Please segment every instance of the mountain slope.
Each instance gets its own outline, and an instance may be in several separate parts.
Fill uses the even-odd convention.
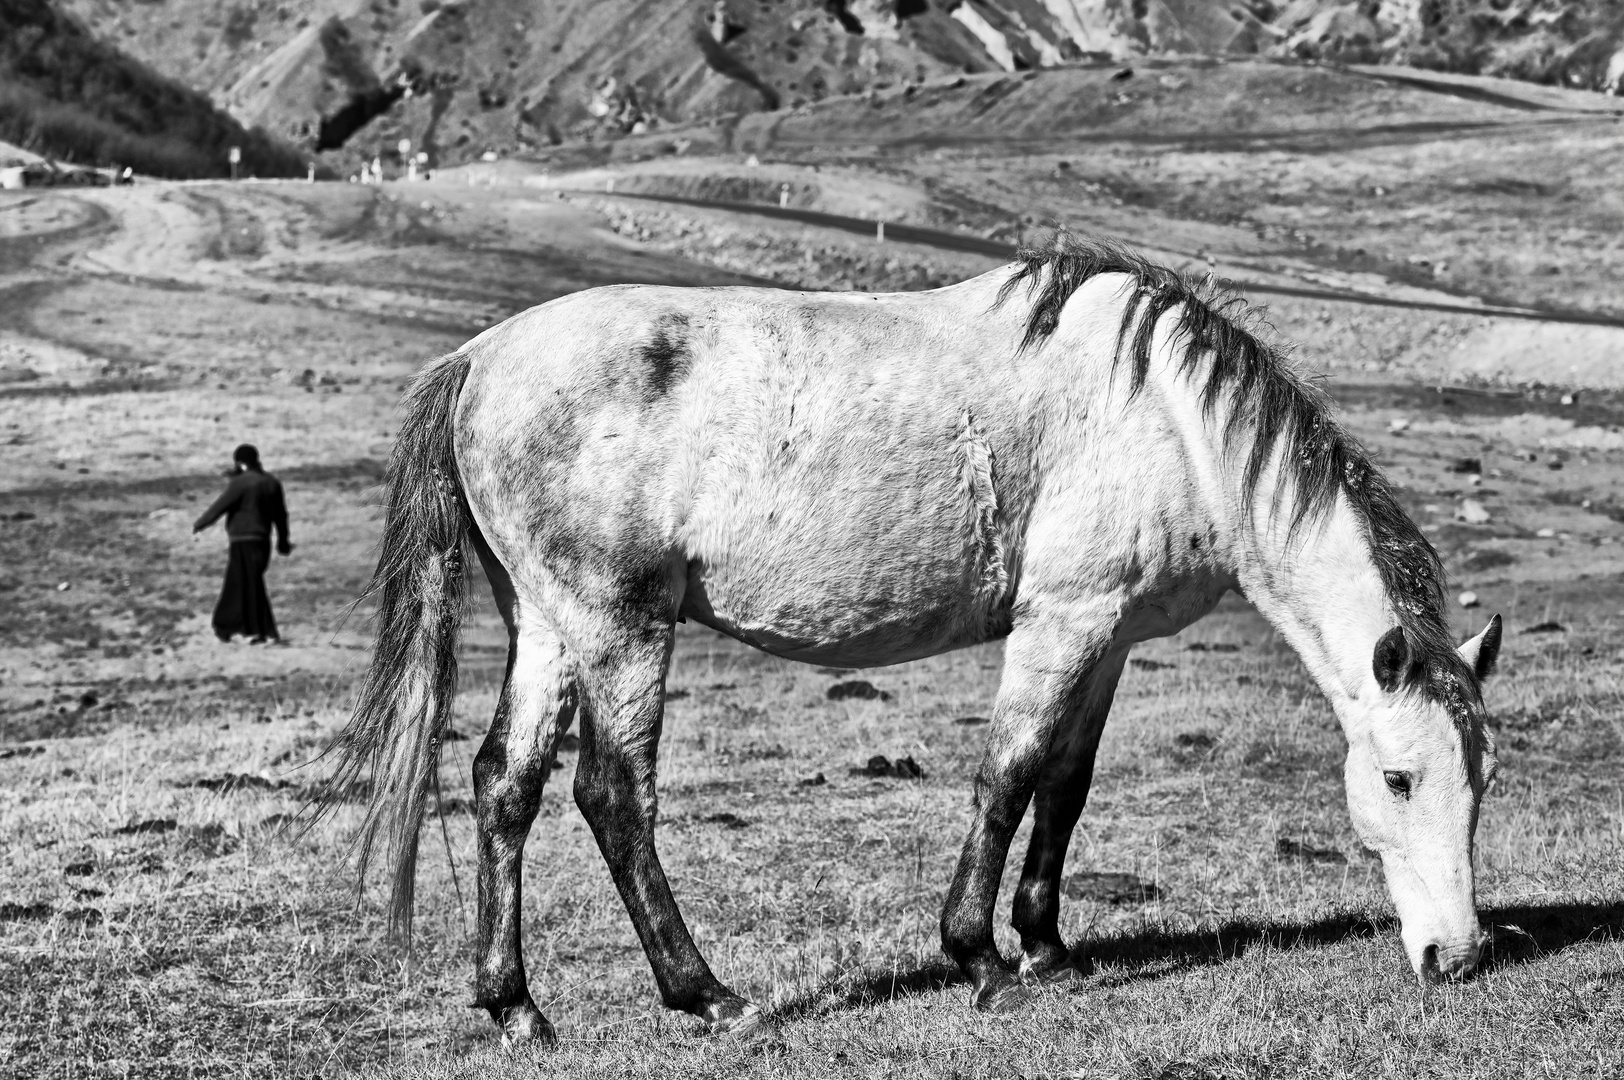
[[[467,160],[486,151],[517,152],[565,140],[608,138],[673,122],[688,123],[886,88],[952,73],[1023,69],[1164,53],[1248,54],[1358,62],[1389,62],[1617,90],[1624,77],[1624,13],[1615,0],[1530,0],[1509,7],[1500,0],[549,0],[191,0],[130,4],[114,0],[60,0],[63,6],[160,69],[208,93],[239,117],[307,147],[368,158],[409,137],[437,163]]]
[[[304,175],[304,156],[220,112],[205,95],[175,83],[95,37],[85,27],[42,0],[9,0],[0,7],[0,138],[43,154],[91,165],[123,165],[148,174],[179,178],[229,175],[228,148],[240,147],[244,173],[262,175]]]

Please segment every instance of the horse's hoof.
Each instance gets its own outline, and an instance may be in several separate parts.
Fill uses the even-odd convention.
[[[1058,988],[1062,989],[1077,986],[1084,980],[1084,972],[1075,966],[1069,965],[1055,968],[1026,970],[1021,971],[1021,981],[1023,985],[1035,988]]]
[[[1005,973],[1000,979],[991,979],[974,990],[970,1004],[978,1011],[994,1015],[1001,1015],[1021,1011],[1030,1006],[1034,999],[1033,991]]]
[[[1031,987],[1067,987],[1076,985],[1084,979],[1086,973],[1082,966],[1073,962],[1067,957],[1056,960],[1034,960],[1030,955],[1023,957],[1018,976],[1022,984]]]
[[[504,1008],[498,1021],[502,1031],[502,1045],[507,1048],[514,1048],[536,1046],[549,1047],[557,1044],[556,1031],[542,1013],[532,1004]]]
[[[752,1039],[771,1030],[771,1025],[766,1022],[761,1008],[754,1003],[741,999],[733,999],[707,1007],[702,1015],[710,1034],[737,1039]]]

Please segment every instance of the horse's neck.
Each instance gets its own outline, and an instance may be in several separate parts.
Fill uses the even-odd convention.
[[[1321,519],[1311,518],[1291,533],[1293,493],[1288,486],[1276,504],[1267,482],[1257,492],[1256,528],[1238,530],[1245,538],[1236,575],[1247,597],[1292,645],[1339,713],[1369,679],[1374,644],[1394,623],[1394,616],[1363,528],[1353,509],[1340,494],[1329,512]]]
[[[1339,493],[1325,514],[1311,514],[1294,530],[1298,490],[1283,471],[1290,467],[1278,447],[1247,507],[1242,492],[1245,457],[1251,448],[1243,431],[1233,443],[1225,436],[1233,404],[1222,394],[1215,403],[1202,400],[1198,389],[1206,374],[1204,364],[1193,376],[1182,367],[1169,330],[1160,326],[1151,377],[1163,397],[1172,425],[1185,442],[1193,487],[1206,492],[1208,512],[1237,517],[1227,524],[1233,543],[1228,571],[1251,602],[1293,646],[1340,714],[1370,680],[1374,644],[1396,621],[1363,526],[1351,504]]]

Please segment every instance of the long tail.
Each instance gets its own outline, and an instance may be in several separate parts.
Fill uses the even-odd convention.
[[[468,357],[456,352],[432,362],[415,377],[404,398],[404,416],[388,469],[386,517],[378,565],[368,592],[378,595],[373,656],[350,721],[333,746],[341,760],[325,796],[325,810],[369,775],[371,782],[370,805],[356,842],[360,874],[380,856],[393,868],[390,929],[410,943],[418,839],[428,793],[435,783],[442,736],[449,727],[457,677],[456,645],[466,597],[465,544],[470,521],[454,456],[454,410],[470,367]]]

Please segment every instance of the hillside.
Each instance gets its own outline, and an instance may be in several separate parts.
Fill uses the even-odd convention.
[[[43,0],[10,0],[0,7],[0,138],[45,155],[89,165],[122,165],[150,175],[183,178],[228,175],[228,148],[239,147],[246,175],[302,175],[307,167],[303,155],[257,130],[251,131],[215,107],[208,96],[164,77],[91,34],[84,26]]]
[[[1624,15],[1611,0],[1533,0],[1504,11],[1497,0],[910,0],[558,0],[543,7],[526,0],[197,0],[128,4],[112,0],[60,0],[63,8],[165,73],[207,93],[241,119],[308,148],[368,159],[408,136],[438,164],[464,162],[485,152],[518,153],[566,141],[591,140],[919,83],[941,75],[1035,68],[1167,53],[1251,55],[1358,62],[1386,62],[1616,90],[1624,74]]]

